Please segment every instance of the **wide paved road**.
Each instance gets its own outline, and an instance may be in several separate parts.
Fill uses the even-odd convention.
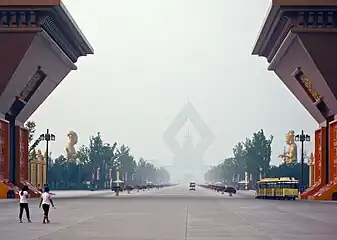
[[[239,193],[231,198],[205,189],[197,188],[197,192],[189,192],[187,187],[176,186],[171,188],[141,192],[135,192],[130,195],[123,195],[116,197],[110,192],[73,199],[65,198],[55,198],[57,209],[51,212],[51,223],[44,225],[40,223],[41,212],[37,207],[37,201],[31,201],[31,209],[33,217],[33,223],[27,223],[19,224],[17,220],[17,204],[12,202],[0,203],[0,239],[51,240],[99,240],[112,239],[129,240],[133,239],[140,240],[224,240],[228,239],[243,240],[283,240],[287,239],[302,240],[337,240],[337,205],[333,203],[290,201],[255,200],[248,194]]]

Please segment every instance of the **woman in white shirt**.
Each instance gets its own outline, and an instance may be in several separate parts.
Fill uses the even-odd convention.
[[[23,212],[25,209],[26,215],[28,222],[31,222],[29,210],[28,199],[29,196],[28,189],[29,191],[28,186],[23,186],[22,190],[19,193],[20,198],[20,202],[19,207],[20,207],[19,214],[19,220],[21,224],[22,222],[22,218]]]
[[[50,205],[51,204],[53,208],[55,208],[54,204],[51,198],[51,194],[48,192],[50,191],[49,187],[46,187],[44,190],[44,191],[41,196],[41,198],[39,208],[41,208],[41,205],[44,212],[43,220],[43,224],[48,223],[50,223],[49,217],[49,213]]]

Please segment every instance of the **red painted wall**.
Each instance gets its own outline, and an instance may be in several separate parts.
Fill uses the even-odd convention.
[[[19,183],[23,181],[27,181],[28,179],[28,138],[29,134],[28,129],[18,126],[16,128],[16,183]]]
[[[7,179],[9,179],[9,123],[5,120],[0,119],[0,180]]]
[[[323,127],[315,131],[315,150],[314,177],[315,183],[325,183],[326,179],[325,169],[326,167],[326,160],[325,162],[326,156],[326,129],[327,128]]]
[[[329,155],[329,182],[337,182],[337,120],[334,121],[330,123],[329,134],[330,143],[329,150],[330,148]]]

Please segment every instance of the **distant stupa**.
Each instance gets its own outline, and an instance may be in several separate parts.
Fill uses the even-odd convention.
[[[210,146],[214,139],[213,134],[201,118],[192,104],[188,102],[179,113],[176,117],[173,122],[165,132],[163,136],[164,141],[169,148],[175,156],[173,162],[172,170],[176,178],[182,179],[187,175],[191,178],[196,175],[200,175],[203,176],[204,167],[203,164],[203,156],[208,147]],[[201,141],[195,145],[194,145],[192,136],[191,136],[189,128],[188,129],[187,135],[185,135],[183,145],[179,144],[175,138],[189,119],[191,123],[192,123],[196,130],[200,133]]]

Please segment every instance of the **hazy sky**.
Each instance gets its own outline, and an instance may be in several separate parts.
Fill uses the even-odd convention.
[[[313,119],[277,77],[271,72],[267,72],[267,61],[250,55],[271,1],[242,0],[238,1],[206,0],[99,0],[100,4],[93,5],[91,1],[81,1],[63,0],[66,6],[94,48],[95,55],[80,59],[78,63],[79,70],[72,72],[44,103],[31,118],[37,123],[37,135],[45,131],[47,127],[56,135],[57,141],[50,145],[54,157],[64,153],[67,140],[66,131],[75,130],[79,136],[78,148],[83,144],[87,144],[89,136],[100,131],[105,141],[128,144],[137,158],[142,156],[148,159],[154,159],[163,164],[170,164],[173,156],[162,140],[162,135],[186,102],[190,100],[214,134],[215,141],[205,154],[204,160],[205,164],[214,164],[231,155],[233,146],[263,127],[267,135],[274,134],[273,153],[272,163],[279,163],[278,154],[283,152],[285,133],[290,129],[297,131],[303,129],[311,134],[317,125]],[[191,134],[199,138],[191,126]],[[179,137],[188,132],[185,128]]]

